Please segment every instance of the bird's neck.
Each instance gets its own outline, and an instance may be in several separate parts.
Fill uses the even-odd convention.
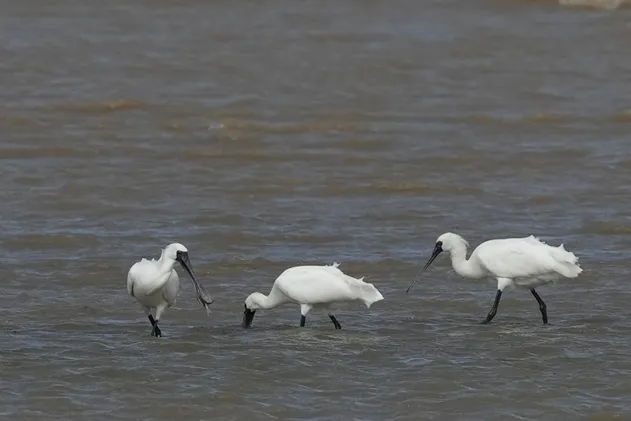
[[[286,296],[283,294],[274,286],[268,295],[260,294],[257,298],[257,302],[260,307],[264,309],[270,309],[276,307],[281,304],[287,301]]]
[[[166,257],[163,250],[159,260],[158,259],[158,264],[161,273],[171,272],[175,263],[175,260],[171,258]]]
[[[480,278],[484,276],[484,274],[480,267],[475,262],[470,259],[466,259],[467,249],[464,243],[463,245],[453,248],[450,253],[453,269],[460,275],[464,277],[471,278]]]

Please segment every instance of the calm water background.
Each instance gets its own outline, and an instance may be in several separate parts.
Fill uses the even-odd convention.
[[[2,1],[0,19],[0,317],[0,416],[8,420],[514,420],[630,420],[631,408],[631,212],[631,9],[568,8],[551,1],[215,1],[177,0],[133,1]],[[438,234],[457,231],[475,245],[489,238],[535,234],[576,252],[585,270],[580,279],[539,289],[552,323],[543,327],[536,302],[527,291],[507,292],[493,325],[479,326],[493,301],[494,284],[457,278],[443,256],[408,296],[404,289],[428,257]],[[366,276],[387,298],[368,310],[353,303],[335,312],[344,329],[336,332],[325,314],[313,312],[301,330],[297,305],[258,313],[251,331],[240,329],[244,298],[253,291],[267,292],[276,276],[289,265],[337,261],[353,276]],[[161,247],[175,240],[185,244],[200,278],[216,299],[210,319],[205,316],[183,271],[180,298],[161,320],[163,339],[151,338],[149,321],[125,291],[126,271],[140,257],[158,257]]]

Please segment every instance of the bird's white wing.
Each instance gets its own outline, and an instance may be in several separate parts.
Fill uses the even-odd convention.
[[[128,273],[127,280],[127,289],[130,296],[135,297],[134,286],[135,279],[134,274],[134,268],[136,264],[133,264]]]
[[[540,242],[533,237],[523,238],[495,240],[488,241],[480,245],[474,252],[473,258],[477,259],[479,263],[495,276],[509,278],[513,279],[543,276],[555,273],[558,263],[550,254],[549,249],[550,247]]]
[[[157,267],[157,261],[143,259],[135,264],[129,269],[127,284],[128,291],[131,295],[136,297],[140,294],[145,295],[150,295],[163,287],[168,280],[171,274],[168,272],[164,274],[160,273]]]
[[[274,283],[285,295],[298,302],[307,303],[323,303],[336,301],[353,300],[356,296],[349,285],[343,278],[344,274],[336,268],[329,266],[301,266],[288,269],[281,274]]]
[[[179,281],[179,277],[176,271],[172,270],[168,281],[165,285],[162,291],[163,297],[166,302],[171,306],[175,304],[179,290],[180,285]]]

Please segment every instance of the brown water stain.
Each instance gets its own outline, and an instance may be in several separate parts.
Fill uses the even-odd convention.
[[[403,182],[387,183],[381,182],[373,186],[376,192],[387,194],[390,193],[424,195],[438,194],[461,195],[473,195],[481,193],[481,189],[470,187],[443,185],[432,184],[421,182]]]
[[[83,157],[96,154],[98,151],[91,149],[81,149],[59,146],[61,147],[53,147],[42,146],[35,148],[0,148],[0,159],[19,159],[42,158],[46,157],[55,158],[60,158]]]
[[[595,221],[588,223],[583,227],[584,231],[589,233],[603,235],[631,235],[631,223],[627,224],[619,221]]]
[[[530,198],[529,201],[530,202],[534,204],[541,205],[549,204],[554,203],[559,199],[555,197],[548,195],[538,195]]]
[[[618,114],[616,114],[610,117],[611,120],[615,122],[622,123],[631,123],[631,109],[622,112]]]
[[[288,134],[315,133],[333,133],[337,132],[360,133],[366,131],[362,126],[352,123],[333,121],[326,122],[294,123],[274,124],[262,122],[234,119],[224,119],[220,119],[220,128],[226,130],[239,130],[265,133]]]
[[[83,114],[104,114],[116,112],[120,112],[144,109],[148,105],[141,101],[130,99],[120,99],[118,100],[112,100],[78,103],[68,103],[56,105],[50,105],[49,109],[53,111],[59,110],[73,112]]]
[[[36,119],[23,115],[19,114],[15,114],[8,111],[4,111],[0,110],[0,123],[8,125],[23,126],[38,125],[43,124]]]

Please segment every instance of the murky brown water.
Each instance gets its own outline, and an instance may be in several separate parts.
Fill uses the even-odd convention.
[[[0,415],[6,420],[288,420],[621,420],[631,418],[631,254],[631,53],[631,9],[568,8],[551,1],[270,1],[41,1],[2,2],[0,18],[0,251],[2,256],[0,292]],[[548,306],[551,325],[541,325],[538,307],[529,293],[517,290],[506,293],[493,325],[478,325],[493,303],[494,284],[457,278],[443,257],[408,296],[404,290],[427,258],[437,236],[449,229],[460,233],[474,245],[492,237],[536,234],[555,244],[563,242],[580,257],[584,272],[578,280],[539,289]],[[311,313],[307,328],[300,329],[297,305],[257,314],[253,330],[240,329],[244,298],[253,291],[267,292],[276,276],[289,265],[335,261],[354,276],[366,276],[386,297],[369,310],[352,304],[336,313],[344,329],[336,332],[325,314]],[[126,271],[137,258],[159,256],[160,248],[174,240],[186,244],[196,270],[216,299],[210,319],[204,315],[185,276],[177,306],[168,310],[162,320],[163,339],[151,338],[149,321],[125,291]]]

